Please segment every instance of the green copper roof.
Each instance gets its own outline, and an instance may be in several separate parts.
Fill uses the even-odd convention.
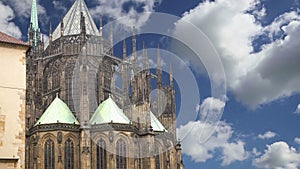
[[[75,124],[79,124],[79,123],[73,114],[65,103],[60,99],[57,96],[46,110],[40,118],[35,125],[46,124],[60,123]]]
[[[153,129],[153,131],[167,131],[163,125],[161,123],[151,111],[150,110],[151,125]]]
[[[31,15],[31,21],[33,30],[37,31],[39,29],[38,20],[37,5],[36,0],[32,0],[32,4]]]
[[[91,124],[100,124],[113,122],[114,123],[122,123],[126,124],[130,123],[130,121],[123,112],[123,110],[119,108],[115,102],[113,101],[111,97],[108,98],[108,99],[101,103],[92,117],[90,121]]]

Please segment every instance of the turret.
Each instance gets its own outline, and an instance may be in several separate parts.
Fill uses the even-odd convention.
[[[162,73],[161,60],[160,47],[158,43],[157,52],[157,67],[156,71],[157,79],[156,83],[157,83],[156,85],[157,89],[162,89]]]
[[[170,64],[170,76],[169,74],[170,82],[170,86],[173,90],[174,88],[174,82],[173,75],[172,64]]]
[[[114,54],[113,40],[113,30],[112,26],[113,26],[111,23],[110,28],[110,33],[109,37],[111,49],[112,55]]]
[[[33,46],[34,44],[33,45],[34,41],[34,31],[32,27],[32,23],[30,23],[30,25],[28,33],[28,41],[30,46]]]
[[[132,44],[133,49],[132,52],[132,62],[134,74],[135,76],[137,72],[138,61],[137,54],[136,50],[137,52],[137,48],[136,46],[137,42],[136,37],[136,31],[135,27],[133,27],[133,31]]]
[[[83,15],[83,12],[79,13],[81,14],[80,25],[81,33],[84,35],[86,35],[86,31],[85,18]]]
[[[61,29],[60,27],[61,33],[61,37],[65,36],[64,35],[64,22],[62,17],[61,22]]]
[[[49,44],[53,43],[52,42],[53,37],[52,36],[52,23],[50,22],[49,35]]]
[[[99,31],[101,38],[103,35],[103,19],[101,15],[100,18],[100,24]]]

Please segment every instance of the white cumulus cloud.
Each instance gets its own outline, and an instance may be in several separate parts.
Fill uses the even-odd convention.
[[[259,134],[258,137],[258,138],[263,139],[269,139],[274,138],[277,134],[276,133],[271,131],[268,131],[263,134]]]
[[[13,9],[18,17],[21,17],[30,18],[32,4],[32,0],[1,0],[2,1],[10,5]],[[38,0],[37,1],[37,9],[39,14],[41,15],[45,15],[46,13],[46,9],[42,6],[40,5]]]
[[[297,137],[293,140],[298,144],[300,144],[300,138],[298,137]]]
[[[183,153],[187,155],[192,157],[195,162],[204,162],[211,158],[218,157],[218,155],[216,152],[217,149],[221,149],[220,159],[222,160],[222,165],[226,166],[236,161],[242,161],[248,158],[248,153],[245,149],[245,143],[241,140],[232,141],[233,130],[230,125],[224,122],[220,122],[219,126],[216,128],[215,132],[206,142],[202,142],[200,135],[204,133],[208,134],[215,129],[215,126],[208,123],[205,123],[201,121],[196,121],[194,122],[190,122],[187,124],[178,128],[179,137],[185,137],[182,140]],[[185,134],[188,133],[188,135]]]
[[[13,36],[17,38],[21,38],[22,34],[19,27],[13,22],[12,21],[15,16],[13,11],[9,6],[5,5],[0,1],[0,29],[1,31]]]
[[[256,7],[257,0],[246,0],[238,2],[235,0],[217,0],[215,1],[205,1],[183,15],[182,19],[176,23],[176,29],[174,33],[184,27],[185,21],[190,22],[203,31],[212,42],[219,54],[224,67],[229,89],[233,92],[238,100],[247,105],[254,108],[262,104],[266,104],[280,98],[288,97],[296,93],[300,93],[300,80],[299,76],[300,70],[298,63],[300,63],[300,59],[299,55],[300,51],[300,23],[299,14],[295,12],[287,12],[277,17],[270,25],[263,27],[260,23],[255,20],[257,13],[253,13],[245,12]],[[254,53],[254,48],[252,45],[253,40],[261,35],[266,35],[273,41],[269,44],[263,45],[261,51]],[[261,8],[261,16],[263,16],[265,11]],[[194,44],[199,44],[196,38]],[[211,57],[209,56],[200,56],[203,57]]]
[[[123,24],[127,26],[132,27],[133,25],[138,28],[142,26],[149,19],[150,15],[154,10],[155,4],[161,2],[157,0],[98,0],[99,5],[91,9],[91,13],[94,17],[98,17],[98,19],[100,15],[106,15],[114,19],[118,19],[122,17],[127,19],[123,19],[119,22],[123,22],[120,24]],[[129,9],[125,9],[125,7],[127,8]]]
[[[296,149],[292,147],[291,147],[285,142],[276,142],[270,145],[267,145],[267,149],[265,150],[263,155],[260,157],[253,160],[254,165],[260,168],[273,169],[298,169],[296,168],[300,166],[300,153],[296,151]]]

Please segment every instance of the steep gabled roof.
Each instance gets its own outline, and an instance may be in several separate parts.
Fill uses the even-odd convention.
[[[111,97],[109,97],[109,98],[101,103],[92,117],[90,121],[90,124],[100,124],[113,122],[114,123],[121,123],[128,124],[131,122],[123,112],[123,110],[119,108],[115,102],[113,101]]]
[[[166,129],[156,117],[150,110],[151,125],[153,129],[153,131],[168,131]]]
[[[89,35],[99,35],[99,32],[94,22],[94,21],[89,12],[85,2],[83,1],[85,0],[76,0],[72,6],[63,19],[64,27],[64,35],[71,35],[80,34],[80,28],[81,12],[83,12],[83,16],[85,17],[86,33]],[[61,23],[59,23],[59,24],[53,33],[53,40],[57,39],[60,37],[61,33]]]
[[[60,99],[57,96],[46,110],[40,118],[35,125],[35,126],[43,124],[66,123],[67,124],[79,124],[79,123],[73,114],[65,103]]]
[[[0,42],[8,43],[13,44],[24,46],[29,46],[28,44],[16,38],[6,34],[2,32],[0,32]]]

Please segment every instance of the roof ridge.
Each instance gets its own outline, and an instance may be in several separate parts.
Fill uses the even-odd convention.
[[[0,31],[0,42],[10,43],[13,44],[25,46],[28,46],[28,44],[19,39],[16,38],[12,36]]]
[[[99,35],[99,32],[97,27],[90,13],[84,0],[76,0],[63,18],[62,21],[64,24],[64,35],[73,35],[80,34],[81,32],[80,25],[81,17],[81,13],[82,11],[84,18],[85,16],[86,33],[89,35]],[[61,35],[61,21],[55,30],[54,29],[53,36],[53,40],[54,40],[58,39]]]

